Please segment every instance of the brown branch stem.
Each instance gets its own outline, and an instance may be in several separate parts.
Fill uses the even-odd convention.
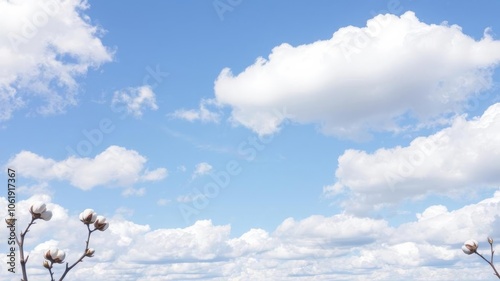
[[[500,275],[496,269],[493,263],[493,249],[492,252],[492,256],[491,261],[488,261],[488,260],[484,258],[484,256],[480,254],[476,251],[474,252],[479,256],[491,266],[495,273],[495,277],[496,275],[500,280]]]
[[[26,228],[24,232],[21,231],[20,235],[20,239],[19,241],[16,235],[16,240],[19,246],[20,259],[20,263],[23,277],[22,281],[28,281],[28,278],[26,268],[26,264],[28,260],[29,256],[29,255],[24,258],[24,242],[25,236],[29,230],[29,229],[35,222],[36,218],[32,217],[31,221]]]
[[[87,252],[90,240],[90,238],[91,234],[97,229],[91,230],[89,224],[85,224],[87,225],[88,233],[85,248],[83,253],[77,261],[70,266],[69,265],[68,267],[69,263],[66,263],[66,267],[64,272],[59,281],[61,281],[65,278],[66,274],[80,262],[84,259],[85,256],[87,256]]]
[[[50,274],[51,280],[51,281],[55,281],[53,275],[54,274],[51,269],[52,269],[53,263],[54,262],[50,262],[50,264],[48,270]]]

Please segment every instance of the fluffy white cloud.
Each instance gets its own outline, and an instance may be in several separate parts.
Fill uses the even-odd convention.
[[[449,211],[443,206],[438,205],[429,207],[421,214],[417,214],[418,221],[406,223],[402,225],[398,228],[398,234],[394,236],[392,241],[399,243],[405,241],[406,237],[411,237],[411,241],[418,243],[431,243],[437,245],[454,244],[458,245],[471,238],[476,237],[484,244],[487,235],[495,237],[500,234],[496,227],[499,223],[497,215],[500,208],[500,193],[498,190],[492,198],[488,198],[476,204],[468,205],[456,210]]]
[[[443,206],[430,206],[419,215],[420,219],[391,228],[385,221],[340,214],[329,217],[313,216],[300,220],[289,218],[284,221],[272,233],[261,229],[252,229],[238,237],[231,238],[231,227],[227,225],[215,225],[209,220],[198,221],[189,227],[172,229],[155,229],[126,220],[121,213],[107,218],[111,226],[104,232],[97,232],[92,235],[91,246],[96,249],[95,256],[76,266],[69,274],[71,280],[80,281],[87,280],[90,273],[95,280],[326,280],[392,280],[397,275],[398,279],[413,280],[485,280],[491,277],[491,269],[477,257],[464,255],[460,248],[463,242],[471,237],[479,240],[481,253],[487,254],[488,248],[485,238],[488,234],[495,238],[500,236],[498,214],[500,208],[500,190],[490,198],[450,212]],[[81,252],[81,241],[85,240],[86,230],[76,214],[51,201],[48,195],[37,195],[17,203],[18,227],[23,228],[29,223],[28,207],[35,201],[43,200],[54,214],[52,221],[34,224],[29,233],[26,248],[30,255],[28,269],[32,276],[30,280],[46,280],[48,272],[41,267],[43,250],[51,246],[57,246],[66,251],[68,261],[76,260]],[[11,278],[12,274],[7,271],[6,262],[1,262],[0,278]],[[0,196],[0,209],[7,209],[7,200]],[[8,229],[0,228],[0,235],[6,237]]]
[[[127,255],[132,260],[145,262],[145,261],[158,263],[179,261],[183,262],[207,260],[212,260],[225,254],[229,249],[225,242],[229,239],[230,229],[229,225],[223,226],[214,226],[211,221],[206,220],[204,221],[196,221],[193,225],[183,229],[165,229],[152,231],[143,236],[143,238],[135,241]],[[156,243],[150,243],[147,241],[156,241]]]
[[[407,147],[383,148],[371,153],[358,150],[347,150],[338,158],[338,167],[335,173],[337,181],[333,186],[325,188],[325,194],[337,194],[342,191],[349,191],[352,199],[344,205],[352,210],[367,211],[374,207],[380,207],[387,203],[394,203],[409,198],[418,198],[430,193],[449,195],[462,193],[485,187],[491,188],[500,186],[500,175],[497,168],[500,164],[500,102],[491,106],[479,117],[468,120],[463,116],[457,117],[451,126],[429,136],[416,138]]]
[[[247,255],[251,255],[255,253],[262,253],[269,250],[273,249],[276,245],[272,245],[277,241],[273,240],[267,231],[260,229],[252,229],[240,236],[241,237],[231,239],[227,241],[228,246],[233,250],[228,256],[233,257],[239,257]]]
[[[394,15],[379,15],[367,21],[367,26],[361,28],[350,26],[339,29],[330,39],[294,47],[285,43],[273,49],[268,59],[258,58],[256,62],[237,75],[233,75],[229,68],[222,70],[214,85],[217,103],[232,107],[232,120],[247,127],[260,134],[268,134],[276,132],[284,121],[289,120],[301,123],[319,124],[323,132],[345,137],[362,138],[369,136],[369,131],[398,131],[404,128],[405,121],[416,119],[423,124],[430,124],[447,114],[461,111],[469,97],[491,87],[492,70],[500,63],[500,41],[492,39],[487,30],[481,40],[477,41],[463,33],[459,25],[440,25],[423,23],[411,12],[407,12],[399,17]],[[275,114],[285,108],[287,114]]]
[[[310,239],[318,238],[320,240],[312,241],[317,244],[319,243],[340,248],[345,248],[373,242],[377,238],[388,234],[388,226],[385,221],[375,220],[367,218],[359,218],[343,214],[339,214],[328,218],[321,216],[312,216],[298,222],[291,218],[286,219],[276,230],[274,233],[282,239],[291,239],[290,242],[295,241],[293,244],[309,243],[301,238],[306,237]]]
[[[127,114],[131,114],[137,118],[142,116],[144,110],[148,108],[152,110],[157,110],[156,98],[155,94],[152,89],[149,85],[146,85],[135,88],[128,88],[120,91],[116,91],[113,96],[112,102],[112,106],[113,110],[118,111],[126,111]]]
[[[174,118],[186,120],[191,122],[198,121],[198,120],[205,123],[211,123],[209,122],[218,123],[221,117],[221,113],[214,111],[212,111],[207,107],[211,105],[216,105],[216,102],[213,100],[208,100],[204,99],[200,102],[199,109],[189,109],[191,110],[181,109],[177,110],[169,115]]]
[[[111,146],[93,158],[79,158],[72,156],[62,161],[58,161],[38,155],[29,151],[22,151],[9,160],[7,166],[23,170],[22,176],[44,181],[53,180],[68,180],[72,185],[85,190],[89,190],[96,186],[107,185],[115,185],[129,187],[139,181],[153,181],[163,179],[166,175],[166,169],[162,168],[152,171],[145,170],[144,166],[147,160],[136,151],[117,146]]]
[[[89,68],[95,68],[112,59],[112,52],[104,46],[99,38],[100,28],[91,24],[89,17],[83,13],[89,6],[86,0],[51,0],[43,1],[29,0],[11,1],[1,0],[0,5],[1,16],[0,24],[0,120],[6,120],[10,118],[14,111],[26,105],[30,105],[40,113],[45,114],[61,112],[69,105],[74,105],[77,101],[76,95],[78,90],[77,77],[86,74]],[[42,102],[34,105],[33,100]]]

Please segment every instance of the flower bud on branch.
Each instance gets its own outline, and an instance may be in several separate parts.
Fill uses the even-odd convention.
[[[52,248],[46,251],[44,256],[46,260],[47,260],[54,263],[63,263],[65,256],[65,252],[56,248]]]
[[[8,217],[10,218],[6,218],[5,221],[8,226],[14,226],[15,224],[16,219],[14,218]]]
[[[38,219],[40,218],[46,221],[48,221],[50,220],[52,216],[52,212],[47,210],[46,211],[46,206],[44,203],[40,202],[35,202],[30,208],[30,212],[32,215],[32,219]]]
[[[493,245],[493,239],[490,237],[488,237],[487,240],[490,245],[491,255],[490,259],[488,260],[481,254],[477,251],[478,247],[478,243],[476,240],[472,239],[466,241],[462,247],[463,252],[468,255],[474,254],[474,253],[490,265],[494,272],[494,275],[500,279],[500,275],[495,266],[493,263],[493,257],[495,250],[494,252]]]
[[[467,240],[462,247],[463,252],[468,255],[475,253],[478,247],[478,243],[476,240],[470,239],[471,240]]]
[[[95,230],[96,229],[101,231],[105,231],[108,228],[109,224],[106,220],[106,218],[102,216],[97,216],[97,218],[94,223]]]
[[[51,211],[46,211],[40,214],[40,218],[46,221],[48,221],[52,218],[52,214],[53,215]]]
[[[85,256],[89,257],[93,257],[93,256],[95,252],[96,251],[92,248],[90,248],[86,250],[85,255]]]
[[[91,224],[95,222],[97,217],[96,211],[95,213],[93,209],[86,209],[81,213],[79,217],[81,221],[85,224]]]

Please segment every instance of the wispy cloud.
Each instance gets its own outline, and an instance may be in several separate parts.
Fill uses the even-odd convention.
[[[205,162],[200,162],[202,163],[198,163],[195,167],[195,169],[192,175],[192,179],[194,179],[200,176],[206,175],[207,174],[211,172],[213,168],[209,163]]]
[[[137,189],[132,187],[127,187],[129,188],[124,189],[122,193],[122,196],[126,197],[137,196],[139,197],[144,195],[146,193],[146,189],[144,187],[140,188]]]
[[[181,195],[176,198],[176,201],[179,203],[189,203],[201,198],[201,197],[205,196],[202,194],[190,194],[186,195]]]
[[[168,176],[168,172],[166,168],[159,168],[151,171],[147,170],[143,172],[145,173],[141,176],[141,180],[144,181],[157,181],[162,179]]]
[[[227,146],[223,146],[211,143],[202,143],[198,141],[196,137],[168,128],[163,128],[163,131],[167,133],[167,134],[171,136],[182,140],[189,143],[199,150],[210,151],[226,154],[235,154],[237,150],[232,147]]]
[[[156,98],[155,94],[152,89],[149,85],[146,85],[135,88],[127,88],[123,90],[115,92],[113,96],[112,103],[112,107],[119,110],[122,106],[127,113],[137,118],[141,117],[145,109],[155,110],[159,109],[156,103]]]
[[[169,204],[170,202],[171,204],[171,200],[163,198],[159,199],[158,198],[157,205],[160,206],[165,206]]]
[[[177,110],[169,115],[169,116],[177,119],[181,119],[186,120],[192,122],[196,121],[200,121],[204,123],[216,123],[220,122],[221,114],[220,110],[216,111],[211,111],[206,107],[211,106],[217,105],[214,100],[203,99],[200,104],[198,109],[189,109],[191,110],[181,109]]]

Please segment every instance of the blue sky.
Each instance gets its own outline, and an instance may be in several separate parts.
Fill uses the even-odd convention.
[[[51,237],[45,232],[31,242],[33,256],[47,245],[56,245],[77,256],[78,246],[64,239],[81,211],[89,207],[108,217],[111,228],[96,241],[96,256],[89,264],[102,263],[113,270],[98,270],[99,278],[109,280],[321,280],[411,279],[468,280],[492,277],[483,264],[459,251],[464,240],[500,234],[495,228],[499,209],[500,107],[498,90],[500,54],[498,3],[486,0],[480,4],[463,1],[252,1],[237,0],[195,1],[156,1],[117,3],[78,0],[37,2],[25,1],[0,1],[0,100],[1,159],[3,167],[17,170],[19,215],[35,201],[46,201],[49,207],[62,212],[50,222],[64,225]],[[86,266],[73,274],[83,280]]]

